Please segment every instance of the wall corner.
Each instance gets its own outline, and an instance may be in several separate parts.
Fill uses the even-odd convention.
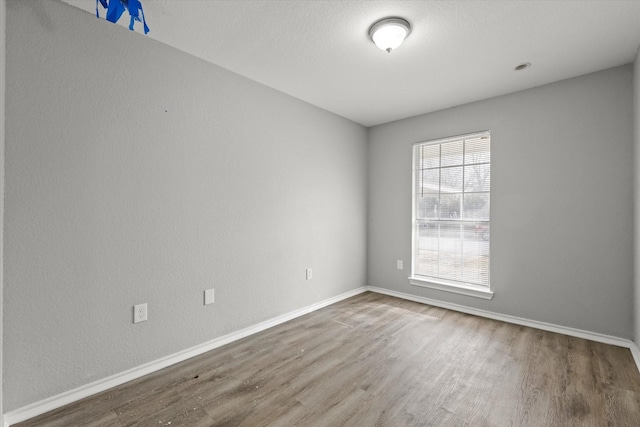
[[[3,283],[3,252],[4,244],[3,240],[4,220],[4,174],[5,130],[5,68],[6,64],[5,60],[6,54],[5,50],[6,46],[6,0],[0,0],[0,425],[4,425],[3,394],[3,338],[4,334],[3,317],[3,296],[4,292]]]
[[[636,346],[640,344],[640,47],[639,45],[633,65],[633,148],[634,152],[633,161],[633,183],[634,211],[633,216],[634,222],[633,263],[633,340]]]

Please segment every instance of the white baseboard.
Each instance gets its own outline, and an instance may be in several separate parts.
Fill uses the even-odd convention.
[[[430,305],[505,322],[557,333],[603,343],[631,349],[633,354],[633,349],[634,343],[630,340],[608,335],[577,329],[524,318],[496,313],[488,311],[446,302],[376,287],[366,286],[365,289],[372,292],[383,294]],[[640,353],[634,356],[639,368]]]
[[[246,337],[278,325],[366,291],[364,286],[297,310],[278,316],[274,318],[212,340],[154,361],[145,364],[60,394],[9,412],[4,415],[4,427],[27,420],[65,405],[125,383],[169,366]]]
[[[640,348],[638,347],[638,343],[632,341],[632,345],[630,347],[631,352],[634,360],[639,371],[640,371]]]

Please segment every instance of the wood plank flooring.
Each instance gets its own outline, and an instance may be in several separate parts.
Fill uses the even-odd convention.
[[[172,426],[494,426],[640,426],[640,375],[627,349],[486,319],[373,293],[364,293],[173,366],[22,423],[15,426]]]

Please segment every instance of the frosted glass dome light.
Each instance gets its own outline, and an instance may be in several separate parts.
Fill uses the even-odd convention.
[[[370,38],[375,43],[377,47],[389,53],[401,45],[404,40],[409,34],[411,30],[409,22],[401,18],[386,18],[373,24],[369,31]]]

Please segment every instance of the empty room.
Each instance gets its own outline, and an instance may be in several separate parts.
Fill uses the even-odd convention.
[[[1,115],[0,416],[1,426],[474,426],[640,426],[640,1],[603,1],[124,0],[0,0]]]

